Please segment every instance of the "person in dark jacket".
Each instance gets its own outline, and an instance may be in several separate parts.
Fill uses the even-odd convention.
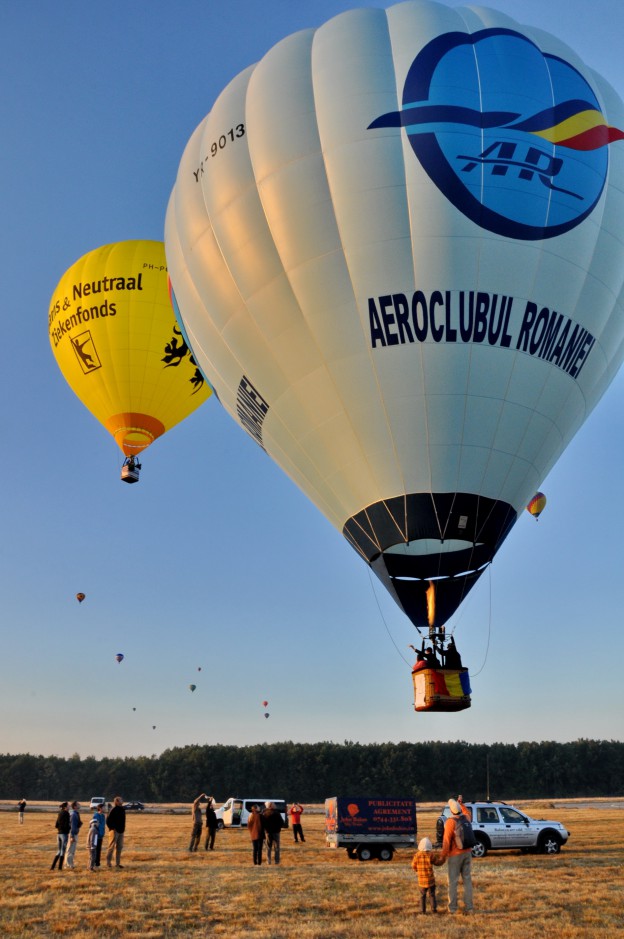
[[[267,861],[270,866],[271,862],[272,852],[274,855],[274,863],[279,866],[280,860],[280,838],[281,830],[284,825],[281,814],[276,809],[274,803],[270,802],[265,802],[265,809],[262,814],[262,822],[267,844]]]
[[[74,869],[74,863],[75,853],[77,846],[79,831],[82,826],[82,821],[80,815],[80,803],[76,801],[71,802],[70,823],[70,827],[65,858],[65,866],[70,869]]]
[[[451,635],[448,646],[444,654],[444,660],[445,668],[462,670],[462,660],[459,652],[457,649],[453,636]]]
[[[113,854],[115,854],[115,868],[123,869],[120,861],[124,843],[124,838],[126,817],[126,813],[121,796],[115,796],[113,805],[106,819],[106,825],[110,831],[107,855],[107,867],[112,867],[112,862]]]
[[[218,826],[218,822],[214,808],[214,800],[209,796],[205,815],[206,831],[205,850],[213,850],[214,846],[215,838]]]
[[[70,816],[67,808],[68,804],[66,801],[60,804],[55,826],[57,833],[57,852],[54,858],[50,869],[54,870],[58,861],[59,870],[62,870],[67,842],[70,830]]]

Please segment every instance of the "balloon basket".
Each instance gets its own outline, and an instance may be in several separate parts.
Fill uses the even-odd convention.
[[[445,712],[462,710],[471,707],[471,692],[468,669],[439,669],[423,668],[412,673],[414,692],[414,710],[419,711]]]
[[[121,480],[127,483],[135,483],[139,481],[139,472],[140,468],[138,464],[134,461],[129,460],[124,463],[121,470]]]

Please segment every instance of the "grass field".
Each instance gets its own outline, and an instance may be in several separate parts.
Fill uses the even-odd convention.
[[[5,937],[163,937],[248,937],[254,939],[405,939],[409,937],[519,939],[539,935],[540,939],[600,939],[624,934],[624,809],[618,808],[518,803],[532,815],[560,819],[573,834],[559,856],[523,855],[514,851],[493,852],[484,859],[473,861],[475,916],[419,915],[416,879],[410,867],[411,853],[399,852],[391,863],[351,861],[344,850],[330,850],[324,846],[322,814],[303,815],[306,844],[294,845],[290,829],[282,834],[282,865],[254,867],[247,831],[226,831],[218,834],[215,852],[188,853],[191,815],[156,814],[128,815],[124,870],[87,871],[86,823],[81,832],[74,871],[49,871],[56,848],[55,813],[29,811],[20,827],[16,812],[0,812],[0,936]],[[419,810],[419,837],[433,835],[438,806],[425,806]],[[438,895],[446,900],[446,868],[437,868]]]

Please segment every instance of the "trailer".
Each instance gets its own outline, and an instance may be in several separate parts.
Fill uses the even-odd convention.
[[[349,858],[367,861],[376,858],[382,861],[390,861],[396,849],[409,848],[415,851],[417,830],[417,812],[415,799],[408,797],[403,798],[385,797],[342,797],[336,796],[325,799],[325,831],[326,845],[331,848],[346,848]]]

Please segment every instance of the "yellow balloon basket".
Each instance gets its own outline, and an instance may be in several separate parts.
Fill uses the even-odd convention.
[[[468,669],[459,670],[422,668],[412,673],[414,693],[414,710],[419,711],[434,711],[446,712],[463,710],[471,706],[471,693]]]

